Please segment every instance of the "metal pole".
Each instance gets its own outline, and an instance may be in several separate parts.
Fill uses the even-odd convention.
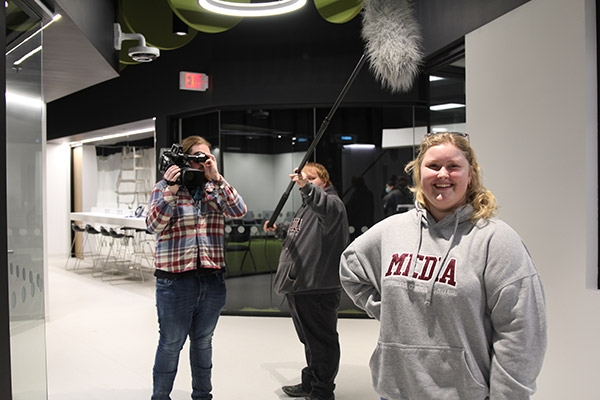
[[[339,105],[343,99],[366,60],[365,54],[363,54],[332,107],[322,123],[318,132],[297,169],[299,172],[305,166],[322,137]],[[285,204],[294,185],[293,181],[290,182],[286,190],[283,194],[268,222],[267,227],[272,227],[282,209]]]

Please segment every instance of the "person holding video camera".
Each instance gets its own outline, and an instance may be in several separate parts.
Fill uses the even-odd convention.
[[[162,179],[156,183],[151,194],[146,221],[148,231],[158,236],[154,255],[156,284],[156,303],[159,327],[159,340],[153,370],[153,387],[152,400],[169,400],[177,371],[180,352],[188,336],[190,340],[190,359],[192,378],[192,399],[211,399],[212,338],[218,319],[226,301],[224,242],[224,217],[240,218],[245,215],[247,208],[241,196],[219,173],[215,156],[211,154],[210,143],[200,136],[192,136],[184,139],[180,147],[174,146],[171,152],[165,152],[161,161]]]

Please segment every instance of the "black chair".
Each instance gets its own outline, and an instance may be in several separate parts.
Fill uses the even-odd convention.
[[[107,269],[110,256],[112,252],[113,244],[113,239],[110,234],[109,230],[104,227],[105,226],[100,226],[100,229],[95,229],[100,238],[97,244],[96,259],[96,267],[99,271],[92,275],[95,277],[102,277],[103,273]]]
[[[225,248],[225,253],[240,252],[244,252],[240,266],[240,271],[243,269],[244,263],[247,256],[249,254],[252,261],[254,271],[257,271],[255,262],[251,248],[251,230],[249,226],[234,223],[228,227],[230,230]]]
[[[144,280],[143,271],[152,272],[154,269],[154,254],[156,242],[156,235],[146,229],[136,228],[133,240],[134,253],[133,255],[135,268],[139,268],[142,281]]]
[[[103,240],[96,239],[101,236],[100,231],[90,224],[86,224],[85,228],[88,239],[92,235],[95,239],[95,250],[92,254],[93,264],[92,271],[93,273],[97,267],[102,266],[98,263],[102,261],[98,256],[102,243],[103,245]]]
[[[87,256],[85,255],[90,255],[93,253],[85,251],[88,237],[85,227],[81,227],[75,222],[71,220],[71,228],[73,232],[73,237],[70,249],[65,266],[65,269],[69,270],[69,263],[73,257],[78,259],[74,262],[73,269],[76,270],[79,266],[81,260]],[[78,234],[79,233],[82,238],[82,250],[78,254],[75,248]]]
[[[127,242],[131,236],[127,236],[125,232],[118,232],[113,228],[106,229],[105,227],[101,227],[101,234],[110,239],[109,249],[104,262],[104,267],[102,271],[101,278],[103,280],[109,280],[108,277],[112,277],[121,276],[128,272],[128,267],[131,261],[123,256],[123,249]]]

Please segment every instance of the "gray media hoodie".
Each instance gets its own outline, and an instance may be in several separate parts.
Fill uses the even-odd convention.
[[[535,390],[535,381],[541,369],[546,347],[546,313],[542,283],[525,245],[513,229],[498,219],[480,220],[474,225],[470,220],[473,210],[469,204],[438,222],[417,204],[417,209],[387,218],[356,239],[342,254],[340,268],[342,286],[358,307],[380,321],[380,332],[377,345],[370,362],[374,387],[381,396],[391,400],[527,400]]]
[[[280,257],[278,269],[273,284],[275,292],[279,294],[284,294],[306,292],[328,292],[341,290],[338,265],[341,253],[347,245],[349,240],[348,225],[345,207],[333,186],[323,189],[318,186],[309,183],[300,190],[303,200],[303,204],[297,211],[288,230]]]

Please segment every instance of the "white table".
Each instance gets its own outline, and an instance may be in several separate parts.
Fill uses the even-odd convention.
[[[70,212],[70,221],[79,221],[92,224],[104,224],[117,226],[127,228],[146,229],[146,225],[145,218],[131,217],[127,217],[111,214],[88,212]]]

